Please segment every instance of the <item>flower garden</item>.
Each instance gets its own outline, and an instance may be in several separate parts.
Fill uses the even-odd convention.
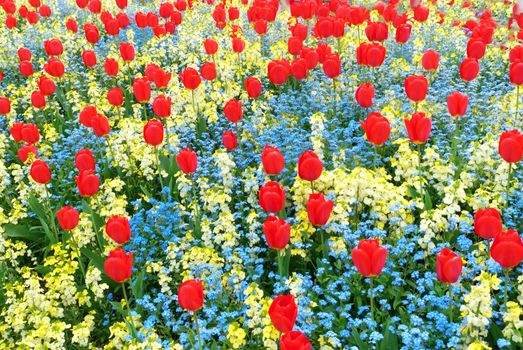
[[[107,0],[0,0],[0,267],[0,349],[280,349],[284,350],[333,349],[520,349],[523,345],[523,228],[522,163],[523,153],[523,90],[523,8],[511,1],[470,0],[350,1],[207,0],[147,1]]]

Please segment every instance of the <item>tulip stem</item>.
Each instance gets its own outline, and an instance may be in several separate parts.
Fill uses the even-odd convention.
[[[370,277],[370,301],[371,317],[374,321],[374,306],[373,289],[373,277]]]
[[[57,243],[59,239],[58,238],[58,232],[57,228],[55,224],[53,212],[51,208],[51,202],[50,193],[49,193],[47,184],[44,185],[46,196],[46,201],[45,201],[50,221],[51,230],[53,231],[54,237],[56,241],[56,242],[53,243]]]
[[[517,85],[516,90],[516,109],[515,114],[516,112],[516,117],[514,123],[515,126],[517,122],[518,124],[519,110],[519,101],[520,87],[521,86]]]
[[[80,267],[85,282],[86,276],[86,272],[81,260],[81,252],[78,244],[73,235],[72,231],[70,231],[71,239],[78,255],[78,263]]]
[[[373,164],[374,170],[376,169],[377,157],[377,151],[378,149],[376,145],[374,148],[374,155]]]
[[[459,134],[459,119],[457,118],[455,118],[455,128],[453,140],[452,145],[453,158],[453,162],[456,167],[458,167],[458,158],[457,149]]]
[[[165,202],[164,194],[163,196],[163,191],[164,187],[161,172],[161,168],[160,163],[158,146],[154,146],[154,150],[157,166],[157,170],[160,184],[161,188],[161,195]]]
[[[96,221],[94,216],[94,212],[93,208],[91,204],[89,204],[90,213],[90,217],[92,225],[93,231],[94,229],[95,236],[97,240],[98,246],[102,255],[104,250],[103,245],[99,237],[99,230],[96,224]]]
[[[337,84],[336,78],[334,78],[332,79],[334,95],[333,100],[334,113],[334,117],[336,117],[337,113],[337,94],[338,96],[337,89]]]
[[[450,316],[450,322],[452,325],[453,321],[453,306],[454,308],[453,297],[452,284],[449,283],[449,296],[450,300],[449,304]]]
[[[325,234],[324,230],[322,229],[319,230],[319,231],[321,243],[323,258],[328,261],[329,251],[328,247],[328,243],[325,240],[324,234]]]
[[[423,185],[422,166],[422,145],[420,144],[418,144],[418,171],[420,190],[420,196],[422,203],[422,207],[424,207],[423,192]]]
[[[125,301],[128,312],[129,320],[130,318],[131,332],[133,337],[136,337],[136,329],[134,323],[134,321],[131,315],[131,310],[129,300],[127,296],[125,285],[125,282],[122,282],[122,288]]]
[[[286,277],[285,275],[284,268],[284,261],[283,261],[285,254],[285,250],[283,249],[279,250],[277,250],[277,255],[278,268],[279,274],[281,278]]]
[[[505,272],[505,284],[504,297],[505,313],[507,309],[508,294],[508,290],[510,286],[509,271],[509,270],[507,267],[504,272]]]
[[[198,318],[196,312],[194,312],[194,317],[196,328],[198,339],[199,349],[201,350],[203,349],[201,340],[201,336],[199,327]]]
[[[508,209],[509,204],[510,194],[510,185],[512,178],[512,163],[509,163],[509,167],[507,180],[506,193],[506,206]]]

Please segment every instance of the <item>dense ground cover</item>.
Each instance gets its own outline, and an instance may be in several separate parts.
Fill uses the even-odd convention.
[[[302,1],[284,10],[276,1],[233,2],[71,1],[0,0],[0,155],[0,349],[184,349],[188,348],[227,349],[516,349],[522,347],[523,247],[518,231],[523,231],[520,163],[523,151],[522,123],[519,84],[523,84],[523,49],[517,23],[523,19],[510,2],[476,1],[385,2]]]

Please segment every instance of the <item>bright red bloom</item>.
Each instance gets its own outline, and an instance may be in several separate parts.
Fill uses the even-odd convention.
[[[519,60],[516,60],[510,64],[509,75],[510,80],[512,84],[517,85],[523,85],[523,61],[518,59]]]
[[[320,177],[323,170],[323,164],[319,158],[314,152],[308,150],[303,152],[298,161],[298,173],[301,179],[308,181],[314,181]]]
[[[49,74],[54,77],[58,77],[59,78],[63,76],[64,74],[65,69],[63,64],[59,59],[55,58],[50,58],[48,62],[44,65],[44,70]]]
[[[243,113],[242,108],[242,103],[236,99],[232,98],[225,104],[224,109],[224,113],[226,117],[230,122],[234,123],[238,123],[242,118]]]
[[[424,100],[428,91],[428,81],[425,76],[421,75],[411,75],[405,79],[404,85],[406,93],[408,98],[415,102],[418,102]]]
[[[479,64],[477,60],[473,58],[467,58],[465,59],[464,59],[460,66],[460,74],[461,78],[465,81],[471,81],[476,78],[479,72],[480,68]]]
[[[120,54],[123,60],[126,61],[133,61],[135,57],[135,50],[133,46],[129,43],[125,42],[121,42],[119,48]]]
[[[68,231],[72,230],[78,225],[79,221],[79,212],[75,209],[69,206],[63,206],[60,210],[56,212],[57,219],[60,226],[63,230]]]
[[[31,104],[36,108],[40,109],[45,107],[46,106],[46,102],[45,97],[38,89],[37,91],[33,91],[31,95]]]
[[[386,56],[386,48],[382,45],[375,43],[361,43],[358,47],[356,51],[357,64],[373,67],[377,67],[382,65]]]
[[[123,92],[121,88],[113,88],[108,91],[107,96],[107,101],[113,106],[121,106],[123,103],[124,95],[123,97]]]
[[[474,217],[474,230],[477,235],[485,239],[491,239],[496,237],[502,230],[502,222],[500,214],[498,210],[494,208],[487,208],[483,209],[479,209],[476,213]]]
[[[84,50],[82,54],[82,60],[85,66],[88,67],[92,67],[96,65],[97,61],[96,55],[94,51],[90,50]]]
[[[455,253],[451,250],[447,248],[443,248],[437,256],[436,263],[436,273],[438,278],[441,282],[448,283],[453,283],[457,282],[462,271],[462,259]]]
[[[259,189],[259,203],[264,211],[273,213],[277,213],[283,209],[285,202],[285,189],[277,182],[273,181],[269,181]]]
[[[254,98],[255,98],[259,97],[262,91],[262,85],[259,79],[255,77],[249,77],[245,80],[244,85],[249,97]]]
[[[38,183],[42,184],[46,184],[50,182],[51,180],[51,173],[47,163],[41,160],[35,160],[32,164],[30,170],[30,175],[33,180]]]
[[[170,97],[166,97],[163,95],[158,95],[153,101],[152,108],[155,115],[161,118],[166,118],[170,116],[171,114],[171,99]]]
[[[40,137],[39,131],[37,126],[34,124],[24,124],[21,129],[21,134],[22,138],[26,143],[33,144],[39,141]]]
[[[89,197],[94,195],[98,192],[99,186],[99,177],[95,174],[93,170],[84,170],[80,172],[80,175],[76,176],[75,179],[78,189],[80,195]]]
[[[179,75],[181,80],[184,87],[191,90],[195,90],[200,85],[201,81],[201,79],[198,73],[194,68],[188,67]]]
[[[135,78],[132,87],[135,98],[137,102],[142,103],[146,103],[150,100],[151,94],[151,88],[149,80],[147,78],[143,77],[144,78]]]
[[[423,112],[414,113],[410,119],[403,119],[410,139],[413,143],[417,144],[421,144],[425,143],[428,139],[430,135],[432,127],[432,123],[430,118],[426,117]]]
[[[281,85],[285,83],[291,73],[290,64],[287,60],[281,59],[283,60],[274,60],[268,63],[268,75],[269,79],[273,84],[277,85]]]
[[[406,43],[409,39],[411,34],[412,28],[413,27],[409,24],[403,24],[396,28],[396,34],[395,38],[397,43],[402,44]]]
[[[205,80],[210,81],[211,81],[215,79],[217,75],[216,71],[216,67],[214,63],[212,62],[205,62],[201,67],[200,69],[201,75]]]
[[[144,139],[146,143],[152,146],[156,146],[160,145],[163,141],[164,133],[164,129],[163,124],[159,121],[155,119],[151,119],[146,123],[144,127],[143,132]]]
[[[341,61],[338,54],[333,54],[328,56],[327,56],[323,63],[322,67],[324,72],[327,77],[331,78],[335,78],[341,74]]]
[[[268,216],[262,226],[263,230],[268,246],[273,249],[284,249],[289,242],[290,238],[290,225],[282,219],[271,215],[272,216]]]
[[[189,148],[185,148],[176,156],[176,160],[179,167],[181,171],[185,174],[191,174],[195,172],[197,168],[198,162],[198,158],[196,153]]]
[[[232,131],[228,130],[226,131],[225,131],[222,137],[222,142],[227,150],[230,151],[234,150],[238,145],[237,139],[235,134]]]
[[[510,130],[512,131],[503,132],[500,138],[498,149],[500,155],[506,162],[513,163],[519,162],[523,157],[523,135],[517,130]]]
[[[30,144],[27,144],[23,146],[17,151],[17,155],[21,162],[25,163],[29,157],[29,153],[33,153],[34,157],[38,157],[38,151],[34,145]]]
[[[118,73],[119,69],[119,65],[117,60],[113,58],[108,58],[104,63],[104,69],[108,76],[116,76]]]
[[[0,115],[5,115],[11,112],[11,107],[10,100],[6,97],[0,97]]]
[[[28,77],[34,74],[34,71],[32,63],[29,61],[21,61],[19,67],[19,72],[26,77]]]
[[[390,135],[390,125],[389,121],[378,112],[371,112],[367,117],[366,122],[360,121],[360,123],[364,131],[368,141],[377,146],[384,144],[388,139]]]
[[[310,223],[314,226],[321,226],[325,225],[328,221],[331,213],[334,206],[333,202],[329,200],[325,200],[324,194],[320,193],[311,193],[306,204],[307,213]]]
[[[22,134],[22,130],[24,126],[24,124],[19,122],[17,122],[13,124],[10,129],[10,134],[14,141],[18,142],[23,141]],[[1,99],[0,101],[1,103]]]
[[[454,92],[447,97],[447,104],[448,110],[450,115],[454,117],[463,116],[467,112],[468,102],[468,96],[459,92]]]
[[[285,295],[281,295],[275,298],[272,302],[269,308],[268,313],[273,324],[275,328],[282,333],[290,332],[293,328],[297,318],[298,312],[298,305],[297,307],[294,297],[290,294]]]
[[[80,113],[79,114],[79,120],[81,124],[87,127],[91,127],[93,118],[97,113],[96,107],[90,105],[85,107],[84,107]]]
[[[55,92],[56,88],[54,81],[44,76],[41,76],[38,81],[38,85],[39,89],[43,95],[48,96],[52,95]]]
[[[104,269],[107,275],[114,281],[118,283],[122,283],[126,281],[131,277],[132,273],[132,267],[133,253],[126,254],[124,250],[118,247],[112,250],[109,255],[104,264]]]
[[[48,56],[58,56],[62,54],[63,52],[63,46],[60,40],[55,38],[48,40],[44,41],[44,48]]]
[[[178,290],[178,302],[180,306],[186,310],[191,311],[196,311],[203,307],[204,299],[204,293],[202,284],[200,280],[190,279],[192,280],[187,280],[181,284]]]
[[[280,350],[311,350],[312,346],[310,342],[302,332],[297,330],[293,330],[282,335],[280,342]]]
[[[94,171],[96,167],[96,162],[94,157],[91,151],[87,149],[82,149],[77,152],[77,153],[75,157],[75,165],[79,172],[86,170],[92,170]]]
[[[387,252],[386,248],[380,245],[378,239],[366,239],[359,242],[358,246],[352,250],[352,258],[356,267],[361,274],[366,277],[373,277],[380,274],[385,264]]]
[[[218,48],[218,43],[213,39],[209,38],[204,41],[204,46],[205,50],[208,55],[213,55],[217,52]]]
[[[98,137],[102,137],[108,134],[111,130],[110,125],[108,120],[104,115],[96,114],[91,118],[91,126],[94,132]]]
[[[486,49],[486,45],[483,40],[479,39],[470,39],[467,45],[467,57],[477,59],[475,60],[479,60],[484,56]]]
[[[108,218],[106,222],[105,229],[106,233],[112,240],[118,244],[124,244],[130,240],[131,232],[130,225],[128,220],[126,217],[115,215]]]
[[[490,250],[492,258],[504,268],[509,269],[518,265],[523,259],[523,244],[520,236],[517,231],[511,229],[500,233],[496,236]]]
[[[428,50],[426,51],[425,51],[422,57],[422,65],[425,70],[430,71],[434,71],[438,69],[439,65],[439,61],[440,57],[439,53],[434,50]]]
[[[265,172],[269,175],[277,175],[283,170],[285,163],[284,157],[281,153],[278,148],[274,146],[270,146],[266,145],[261,156],[262,162]]]
[[[383,22],[371,22],[366,26],[365,31],[365,33],[369,41],[377,41],[381,42],[385,41],[388,37],[388,28],[387,23]]]

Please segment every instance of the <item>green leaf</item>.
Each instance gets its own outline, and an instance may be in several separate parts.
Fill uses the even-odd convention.
[[[40,231],[34,230],[29,229],[27,226],[18,224],[18,225],[8,224],[4,226],[6,236],[12,238],[18,238],[27,240],[31,241],[35,241],[44,238],[44,233]]]
[[[357,345],[359,350],[367,350],[368,348],[367,344],[366,344],[362,341],[360,336],[359,333],[355,327],[352,327],[351,329],[352,335]]]
[[[425,205],[424,209],[427,210],[431,210],[433,207],[431,197],[428,191],[425,191],[424,200],[424,205]]]
[[[85,247],[81,247],[80,250],[82,254],[83,255],[89,258],[90,262],[97,268],[102,272],[104,272],[104,265],[105,259],[97,253],[96,253]]]
[[[414,188],[416,187],[411,186],[407,186],[407,192],[410,197],[414,198],[419,196],[419,195],[416,189]]]
[[[143,283],[144,279],[145,270],[140,270],[139,272],[135,274],[134,282],[132,285],[131,283],[132,289],[133,294],[137,300],[143,297],[144,291]]]
[[[41,219],[47,222],[48,218],[49,219],[46,213],[46,211],[43,205],[31,194],[27,200],[30,207],[35,214]]]

